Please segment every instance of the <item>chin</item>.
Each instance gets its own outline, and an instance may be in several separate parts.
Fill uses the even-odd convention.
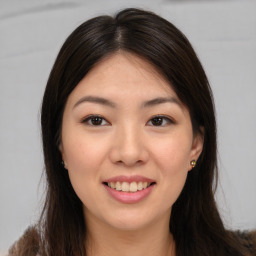
[[[133,231],[142,229],[146,227],[148,223],[144,223],[132,220],[133,221],[123,221],[112,223],[112,227],[118,230],[123,231]]]
[[[116,229],[124,231],[128,231],[139,230],[153,224],[155,218],[152,217],[154,216],[146,216],[142,214],[137,212],[138,213],[130,213],[130,214],[126,213],[122,214],[112,215],[111,219],[107,220],[106,220],[109,224],[111,226]]]

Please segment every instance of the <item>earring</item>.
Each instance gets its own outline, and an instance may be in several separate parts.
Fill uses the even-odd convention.
[[[192,167],[193,169],[196,165],[196,160],[192,160],[190,163],[190,164]]]
[[[66,166],[64,161],[62,159],[61,164],[66,170]]]

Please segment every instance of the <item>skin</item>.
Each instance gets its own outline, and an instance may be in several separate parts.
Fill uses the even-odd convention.
[[[104,256],[127,255],[139,256],[144,255],[175,255],[175,246],[172,236],[169,231],[169,221],[172,207],[182,190],[188,173],[192,168],[189,161],[198,159],[202,150],[203,142],[202,136],[193,134],[189,112],[180,101],[168,82],[146,61],[134,55],[122,52],[110,56],[99,63],[83,78],[70,95],[64,110],[60,150],[73,187],[84,206],[84,214],[88,233],[86,244],[88,255],[100,255]],[[151,179],[156,182],[150,194],[142,200],[136,203],[128,204],[122,203],[111,197],[102,183],[104,180],[120,175],[140,175]],[[85,96],[101,97],[110,101],[116,106],[109,106],[102,103],[89,101],[80,101]],[[172,98],[172,101],[143,107],[144,102],[157,98]],[[99,115],[103,118],[100,125],[96,125],[87,117],[91,115]],[[165,116],[158,125],[152,119],[157,115]]]

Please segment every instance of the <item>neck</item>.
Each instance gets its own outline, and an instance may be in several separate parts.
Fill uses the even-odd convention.
[[[169,231],[169,221],[161,220],[153,225],[148,226],[142,228],[138,230],[120,230],[107,225],[107,224],[97,222],[97,220],[90,220],[90,225],[88,222],[87,229],[86,250],[88,256],[131,256],[129,255],[138,256],[144,255],[151,256],[175,256],[174,249],[174,241],[172,235]]]

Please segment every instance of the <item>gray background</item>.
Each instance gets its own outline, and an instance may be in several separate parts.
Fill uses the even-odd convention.
[[[187,35],[195,48],[205,68],[212,86],[216,103],[218,127],[220,182],[217,198],[226,226],[233,229],[249,229],[256,228],[256,170],[255,166],[256,154],[256,99],[256,1],[252,0],[222,1],[204,1],[138,0],[130,1],[112,0],[106,1],[94,0],[90,1],[32,0],[0,0],[0,185],[0,252],[6,251],[12,242],[20,236],[26,227],[37,220],[42,202],[43,183],[40,179],[43,170],[39,123],[39,111],[42,97],[47,78],[60,46],[71,31],[88,18],[102,14],[111,14],[123,7],[139,7],[154,11],[171,21]]]

